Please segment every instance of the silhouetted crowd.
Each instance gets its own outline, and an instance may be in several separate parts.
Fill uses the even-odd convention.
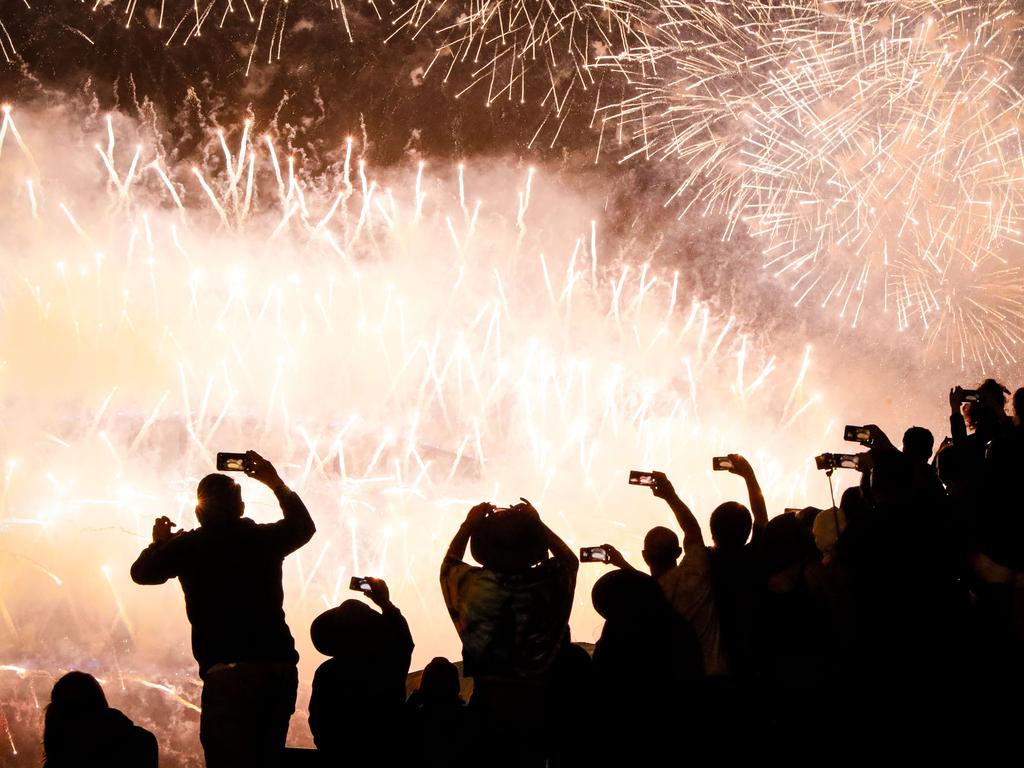
[[[643,569],[634,567],[610,544],[581,549],[582,560],[614,566],[593,585],[592,603],[605,624],[592,650],[571,641],[568,625],[581,560],[525,500],[505,509],[484,502],[471,508],[441,561],[439,585],[462,644],[462,672],[448,659],[435,658],[423,669],[417,689],[407,698],[406,685],[414,643],[408,624],[380,578],[353,578],[351,585],[377,607],[353,598],[319,615],[310,630],[314,647],[328,658],[315,673],[308,712],[316,752],[283,749],[297,690],[297,652],[283,612],[282,562],[316,532],[310,513],[272,466],[255,452],[237,456],[238,468],[271,488],[281,504],[282,520],[262,526],[245,517],[240,486],[224,473],[206,476],[197,486],[197,530],[176,532],[167,517],[156,520],[152,541],[130,569],[137,584],[160,584],[177,577],[182,587],[203,688],[200,737],[208,766],[582,766],[727,761],[832,763],[855,759],[952,761],[963,750],[1019,753],[1016,735],[1022,725],[1024,610],[1024,389],[1017,389],[1008,415],[1008,390],[990,378],[974,390],[950,390],[950,435],[935,451],[932,433],[920,427],[908,428],[898,449],[876,425],[848,426],[845,437],[865,446],[858,454],[817,456],[819,470],[859,470],[861,479],[830,509],[802,508],[770,518],[753,468],[737,454],[714,458],[714,467],[744,479],[749,503],[725,501],[710,514],[710,540],[664,472],[631,472],[630,480],[666,503],[676,528],[657,526],[644,537]],[[90,675],[73,671],[56,682],[46,711],[44,745],[49,766],[157,766],[157,739],[107,704],[101,686]],[[473,681],[466,701],[463,678]]]

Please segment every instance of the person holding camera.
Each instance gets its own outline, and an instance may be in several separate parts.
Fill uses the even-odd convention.
[[[734,501],[722,503],[712,512],[710,524],[714,547],[706,547],[699,523],[689,508],[679,497],[664,472],[653,472],[652,494],[668,502],[683,533],[683,559],[679,565],[662,571],[656,576],[674,609],[689,621],[701,642],[707,674],[716,675],[749,670],[749,634],[752,604],[760,590],[761,571],[757,555],[759,540],[768,522],[766,505],[756,477],[748,461],[738,454],[730,454],[724,467],[745,480],[752,509]]]
[[[310,541],[316,528],[302,500],[286,486],[271,463],[252,450],[245,455],[244,472],[272,489],[281,507],[284,519],[262,526],[245,517],[240,485],[225,474],[209,474],[198,483],[196,513],[199,529],[173,533],[174,524],[165,516],[154,521],[153,540],[131,567],[131,578],[139,585],[157,585],[177,577],[184,593],[186,612],[192,626],[192,647],[203,683],[200,735],[208,767],[276,765],[283,750],[296,699],[298,654],[283,611],[282,565],[285,557]]]
[[[388,586],[383,579],[365,578],[366,596],[379,608],[379,612],[359,600],[351,599],[319,615],[311,624],[310,633],[315,649],[330,658],[319,666],[314,677],[309,707],[309,726],[318,751],[330,761],[356,765],[395,764],[402,762],[400,751],[405,745],[391,737],[402,718],[406,697],[406,682],[414,645],[407,621],[391,600]]]
[[[543,765],[544,757],[546,688],[551,668],[568,635],[568,620],[572,604],[579,562],[572,550],[542,522],[536,509],[525,499],[523,503],[502,510],[487,502],[473,507],[453,538],[439,573],[444,600],[463,645],[464,674],[475,679],[470,708],[480,727],[481,742],[494,751],[481,761],[493,765]],[[468,544],[480,567],[462,561]]]

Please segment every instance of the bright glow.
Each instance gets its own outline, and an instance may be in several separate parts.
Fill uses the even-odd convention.
[[[94,657],[124,687],[141,680],[148,691],[196,701],[188,628],[178,587],[144,588],[131,584],[127,571],[160,514],[193,528],[194,484],[213,467],[216,451],[255,448],[271,458],[313,511],[319,533],[286,567],[287,616],[302,653],[306,683],[319,659],[308,643],[308,626],[318,612],[347,598],[348,576],[383,575],[413,626],[418,666],[436,654],[459,656],[436,583],[439,560],[470,504],[484,498],[505,504],[526,495],[573,547],[613,541],[637,564],[645,530],[671,519],[661,503],[625,482],[630,468],[666,468],[701,517],[724,498],[745,498],[740,479],[710,470],[712,455],[743,451],[757,468],[773,511],[811,500],[827,502],[827,486],[812,464],[830,416],[807,349],[762,350],[744,334],[741,318],[722,317],[687,295],[678,274],[644,263],[646,247],[612,261],[589,203],[549,188],[543,169],[448,168],[434,178],[415,166],[379,179],[362,162],[332,187],[297,166],[280,175],[269,138],[235,146],[243,129],[225,132],[221,151],[255,164],[252,175],[226,158],[215,175],[187,164],[169,168],[145,145],[130,188],[125,181],[136,156],[128,125],[117,125],[111,143],[79,163],[40,154],[36,223],[22,184],[28,154],[4,153],[1,166],[0,295],[4,438],[19,458],[8,465],[0,508],[5,550],[32,554],[30,559],[0,558],[0,638],[28,668],[57,670]],[[583,568],[572,622],[576,638],[592,641],[600,625],[588,597],[601,569]],[[39,639],[51,612],[70,602],[82,608],[57,650]],[[248,514],[261,522],[277,518],[273,496],[243,477]],[[26,142],[38,131],[56,130],[52,123],[25,127]]]

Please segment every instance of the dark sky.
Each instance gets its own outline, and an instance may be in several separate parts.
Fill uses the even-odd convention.
[[[575,74],[571,55],[560,56],[553,74],[542,58],[530,59],[525,83],[526,104],[519,104],[520,87],[515,88],[515,99],[499,98],[487,107],[487,79],[459,98],[453,98],[471,82],[472,63],[460,65],[446,84],[441,81],[452,56],[444,55],[424,80],[418,74],[452,35],[441,30],[455,18],[446,10],[414,40],[405,30],[384,41],[395,29],[390,18],[379,19],[367,2],[346,5],[347,26],[326,0],[291,0],[283,19],[277,20],[282,0],[269,0],[249,75],[245,76],[255,32],[239,0],[232,0],[237,10],[220,21],[229,0],[218,0],[202,27],[202,35],[180,45],[193,21],[192,0],[165,0],[164,28],[158,29],[160,0],[138,0],[128,26],[124,12],[133,0],[117,0],[90,12],[93,1],[41,0],[28,9],[18,0],[4,0],[0,15],[14,42],[22,67],[7,63],[0,72],[0,93],[22,103],[49,87],[74,93],[89,84],[103,109],[116,108],[131,113],[144,98],[153,101],[159,114],[172,115],[180,109],[190,87],[197,93],[207,113],[223,126],[238,122],[249,111],[261,122],[278,115],[278,128],[289,127],[299,145],[331,142],[359,127],[361,118],[376,142],[373,159],[378,165],[393,162],[410,152],[459,157],[488,153],[522,152],[537,158],[559,158],[578,150],[590,152],[596,138],[590,126],[597,89],[574,88],[560,114],[553,113],[553,99],[539,106],[553,77],[564,90]],[[185,20],[170,45],[165,44],[185,9]],[[284,29],[280,60],[276,58],[279,27]],[[545,117],[549,117],[531,149],[526,149]],[[258,19],[260,0],[245,0]],[[275,62],[266,63],[272,40]],[[560,124],[557,144],[549,147]]]

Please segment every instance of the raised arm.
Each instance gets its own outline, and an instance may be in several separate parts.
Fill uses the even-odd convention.
[[[730,454],[729,457],[732,463],[731,473],[738,475],[744,479],[747,487],[753,523],[753,535],[758,535],[764,530],[768,523],[768,515],[765,500],[754,472],[750,464],[743,456],[736,454]]]
[[[542,528],[545,534],[547,547],[551,551],[554,558],[562,563],[567,567],[574,570],[578,569],[579,565],[578,557],[572,549],[556,534],[545,524],[541,522]]]
[[[466,517],[450,543],[445,557],[460,561],[464,560],[466,549],[474,527],[480,521],[494,510],[494,505],[488,502],[483,502],[470,509]]]
[[[636,571],[637,569],[629,563],[621,553],[613,546],[609,544],[603,544],[602,548],[606,550],[608,557],[607,563],[622,570],[631,570]]]
[[[161,584],[179,575],[181,556],[181,532],[174,533],[171,529],[176,525],[167,517],[159,517],[155,522],[152,531],[153,542],[141,553],[131,567],[130,573],[133,581],[141,585],[154,585]]]
[[[308,510],[298,495],[285,484],[272,464],[254,451],[248,451],[246,455],[246,474],[261,482],[272,490],[278,500],[284,519],[272,525],[275,541],[286,554],[296,550],[308,542],[315,533],[315,525]]]
[[[950,425],[953,445],[963,445],[967,437],[967,429],[962,409],[964,402],[964,391],[960,385],[950,390],[949,396],[950,414]]]
[[[672,484],[663,472],[652,472],[655,484],[651,486],[653,494],[657,497],[665,500],[673,512],[683,534],[683,552],[694,550],[705,545],[700,525],[690,509],[677,495]]]
[[[384,622],[391,632],[391,637],[394,642],[396,651],[400,651],[406,668],[411,661],[411,655],[414,648],[414,643],[408,623],[398,608],[390,599],[389,589],[384,579],[367,578],[371,588],[368,597],[381,609]]]

